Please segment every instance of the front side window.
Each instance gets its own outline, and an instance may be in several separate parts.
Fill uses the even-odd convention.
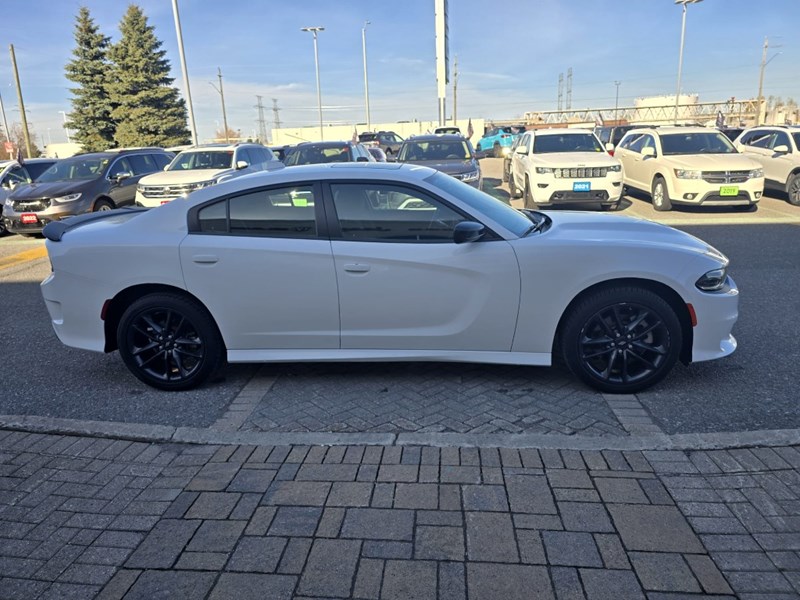
[[[787,146],[790,150],[791,148],[789,136],[786,132],[782,131],[778,131],[773,138],[770,148],[773,149],[777,147],[782,145]]]
[[[317,237],[314,195],[313,188],[307,185],[256,191],[217,202],[202,208],[198,211],[199,231],[206,233],[228,233],[232,235],[242,235],[306,239]]]
[[[331,183],[333,200],[343,239],[350,241],[385,242],[420,242],[437,243],[453,242],[453,232],[455,225],[465,219],[462,215],[438,200],[420,191],[384,183]]]
[[[31,182],[31,178],[24,167],[20,166],[15,166],[7,174],[3,182],[3,187],[10,187],[11,184],[18,185]]]
[[[171,162],[168,156],[164,154],[152,154],[151,157],[157,165],[158,170],[163,170],[165,166],[166,166]]]
[[[133,174],[133,169],[130,162],[127,158],[120,158],[113,164],[108,174],[108,178],[113,179],[122,173],[126,173]]]

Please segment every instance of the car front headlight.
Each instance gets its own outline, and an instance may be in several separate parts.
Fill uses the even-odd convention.
[[[723,288],[727,279],[727,267],[721,267],[707,272],[696,281],[695,286],[702,291],[709,292],[718,291]]]
[[[208,187],[217,183],[215,179],[205,181],[193,183],[189,187],[192,191]]]
[[[547,167],[536,167],[536,173],[539,174],[552,174],[553,172],[553,168]]]
[[[72,193],[74,194],[63,195],[65,196],[55,197],[51,199],[57,203],[63,203],[72,202],[77,200],[83,195],[80,193]]]
[[[702,179],[702,171],[697,170],[683,169],[674,169],[675,176],[679,179]]]
[[[758,168],[750,171],[749,176],[751,178],[760,178],[764,177],[764,169],[762,168]]]
[[[613,165],[609,167],[608,168],[608,172],[621,172],[622,168],[621,165],[617,164],[618,165]]]
[[[461,181],[466,182],[470,182],[478,180],[480,175],[479,171],[474,171],[461,174],[458,177]]]

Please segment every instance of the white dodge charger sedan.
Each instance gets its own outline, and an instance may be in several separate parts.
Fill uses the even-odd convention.
[[[155,209],[125,209],[85,215],[49,225],[44,231],[53,272],[40,286],[55,330],[63,344],[96,351],[118,351],[133,374],[147,384],[169,391],[196,387],[231,362],[316,361],[455,361],[547,366],[558,357],[587,384],[608,393],[632,393],[659,382],[676,363],[716,359],[732,353],[737,345],[731,331],[738,315],[738,290],[727,272],[728,260],[717,250],[688,234],[651,222],[607,214],[519,211],[449,176],[425,167],[391,164],[340,163],[308,166],[246,176],[199,191]]]

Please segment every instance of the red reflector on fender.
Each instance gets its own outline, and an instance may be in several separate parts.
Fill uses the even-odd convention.
[[[690,315],[691,323],[692,327],[696,327],[697,325],[697,318],[695,310],[692,304],[688,303],[686,305]]]
[[[110,299],[109,299],[105,301],[101,310],[101,320],[105,321],[106,319],[107,311],[110,305],[111,301]]]

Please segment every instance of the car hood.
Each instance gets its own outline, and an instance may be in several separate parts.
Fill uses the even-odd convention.
[[[215,179],[223,175],[227,175],[233,172],[233,169],[192,169],[188,170],[161,171],[145,176],[139,180],[139,185],[170,185],[201,182]]]
[[[761,168],[761,165],[752,159],[742,154],[692,154],[690,155],[665,155],[664,159],[677,168],[720,171],[733,170],[749,170]]]
[[[570,168],[593,167],[608,167],[620,164],[620,162],[605,152],[563,152],[561,153],[551,153],[533,154],[532,156],[537,165],[542,165],[552,167]]]
[[[405,164],[424,166],[449,174],[458,174],[472,172],[479,170],[478,164],[471,160],[444,160],[440,161],[401,161]]]
[[[650,246],[669,246],[691,252],[719,257],[723,262],[728,260],[720,252],[705,242],[689,234],[671,227],[644,219],[600,213],[569,211],[545,212],[552,220],[552,226],[546,233],[550,236],[571,243],[595,242],[605,244],[613,243],[621,245]]]
[[[20,200],[46,198],[51,198],[81,192],[90,187],[96,182],[96,178],[91,180],[77,181],[62,181],[42,183],[33,183],[17,188],[12,192],[10,197],[14,200]]]

